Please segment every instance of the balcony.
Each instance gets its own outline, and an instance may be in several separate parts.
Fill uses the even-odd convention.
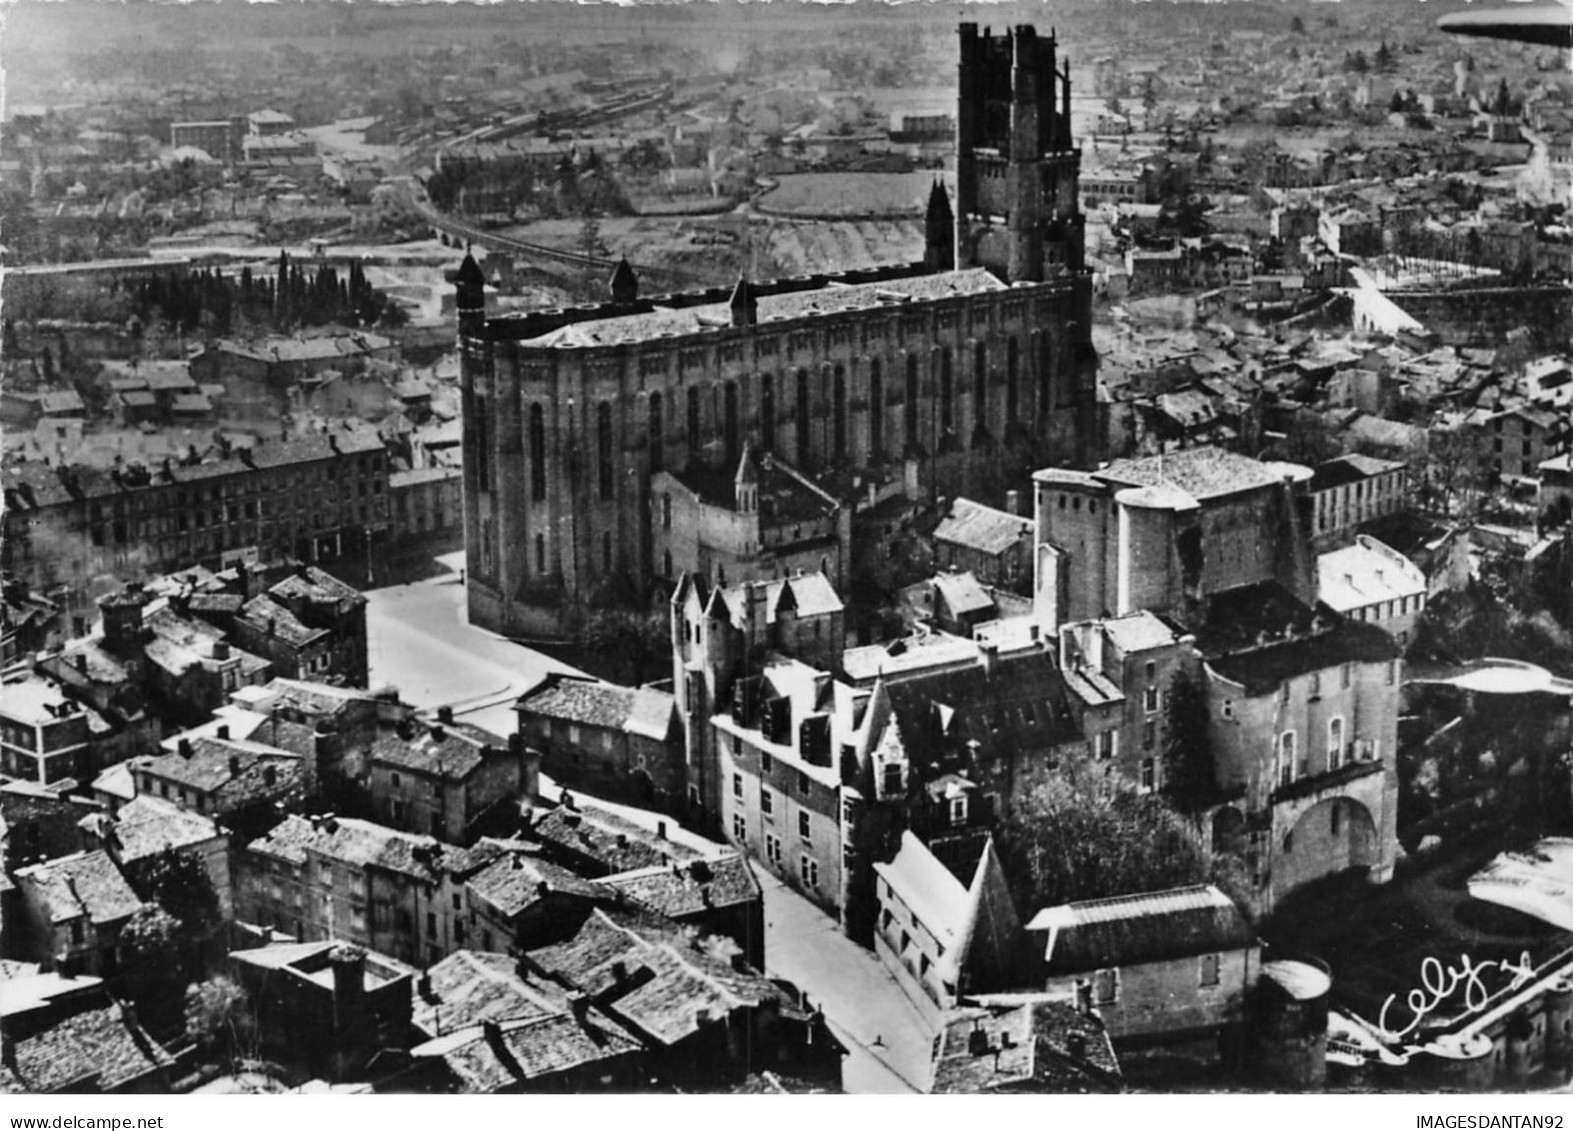
[[[1301,800],[1319,793],[1337,790],[1352,782],[1383,771],[1384,765],[1381,760],[1360,760],[1346,763],[1338,769],[1300,778],[1273,791],[1270,801],[1273,806]]]

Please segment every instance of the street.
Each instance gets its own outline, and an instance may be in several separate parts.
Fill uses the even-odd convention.
[[[792,982],[826,1013],[832,1031],[849,1050],[843,1065],[843,1089],[849,1093],[882,1094],[925,1092],[931,1069],[932,1038],[937,1031],[937,1009],[927,1016],[911,1001],[873,953],[850,941],[832,918],[758,866],[756,870],[766,901],[766,973]]]

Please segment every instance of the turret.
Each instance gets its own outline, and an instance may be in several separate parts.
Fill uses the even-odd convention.
[[[729,305],[732,327],[750,327],[756,325],[758,300],[756,291],[752,283],[744,276],[740,276],[729,300]]]
[[[941,181],[936,177],[933,182],[925,214],[925,248],[924,263],[932,272],[953,270],[955,265],[955,225],[949,197]]]
[[[617,305],[628,305],[637,302],[639,282],[638,277],[624,256],[616,265],[609,281],[609,286],[612,302]]]
[[[758,493],[758,473],[753,459],[751,447],[745,444],[734,478],[734,486],[736,509],[739,514],[749,514],[757,511]]]
[[[468,251],[453,278],[456,292],[456,306],[461,337],[478,332],[485,321],[485,298],[486,278],[472,254]]]

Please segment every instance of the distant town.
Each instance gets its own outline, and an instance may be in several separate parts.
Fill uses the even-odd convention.
[[[979,1093],[1545,1091],[1573,1082],[1573,74],[1562,38],[1463,3],[825,5],[169,5],[21,0],[8,12],[0,174],[0,1093]]]

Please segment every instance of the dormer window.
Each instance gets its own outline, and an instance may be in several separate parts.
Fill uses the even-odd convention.
[[[968,817],[968,799],[965,793],[950,799],[949,810],[950,823],[953,827],[964,825]]]

